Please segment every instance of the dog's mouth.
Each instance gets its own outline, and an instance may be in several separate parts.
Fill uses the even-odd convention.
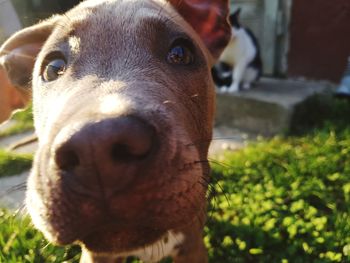
[[[161,238],[167,231],[159,229],[144,227],[136,227],[131,228],[127,225],[121,225],[110,222],[96,227],[91,229],[87,234],[79,238],[78,243],[80,243],[89,250],[99,253],[115,253],[128,251],[133,250],[144,247],[155,242]]]
[[[75,242],[82,243],[89,251],[108,253],[122,252],[129,251],[144,247],[157,241],[169,231],[181,229],[197,220],[204,221],[206,205],[205,197],[206,191],[206,182],[203,178],[203,174],[207,174],[208,168],[207,163],[195,162],[200,158],[192,153],[194,147],[186,148],[181,144],[176,152],[169,155],[165,146],[154,157],[137,162],[137,168],[129,167],[130,163],[125,164],[127,171],[137,172],[131,177],[131,182],[123,183],[123,188],[118,187],[118,176],[123,176],[122,170],[116,170],[120,173],[112,179],[113,173],[101,175],[96,164],[89,163],[88,168],[79,168],[68,170],[57,169],[57,165],[51,165],[54,159],[48,154],[49,148],[45,148],[38,152],[36,157],[37,161],[32,172],[27,196],[37,195],[43,205],[39,208],[30,204],[28,208],[36,226],[45,233],[48,238],[55,243],[64,245]],[[83,180],[85,175],[91,178],[96,178],[96,182]],[[111,184],[99,182],[102,175]],[[32,202],[28,196],[27,204]]]
[[[93,197],[81,195],[71,191],[66,186],[62,195],[52,197],[56,203],[47,202],[45,209],[47,214],[44,225],[51,233],[51,241],[64,245],[74,242],[78,242],[91,251],[99,253],[118,253],[138,249],[154,243],[165,235],[168,231],[181,229],[193,223],[194,219],[204,222],[205,209],[205,189],[202,183],[193,182],[187,183],[184,178],[175,179],[162,189],[155,189],[145,188],[145,193],[135,193],[136,189],[131,189],[127,192],[118,194],[107,201]]]

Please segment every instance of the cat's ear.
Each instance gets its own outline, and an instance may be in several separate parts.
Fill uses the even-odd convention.
[[[238,17],[239,17],[239,16],[241,12],[241,8],[239,8],[231,15]]]
[[[241,12],[241,8],[238,8],[236,11],[229,16],[229,20],[231,25],[238,28],[240,27],[239,18]]]

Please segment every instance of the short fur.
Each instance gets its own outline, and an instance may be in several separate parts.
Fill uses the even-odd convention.
[[[207,255],[202,238],[206,207],[206,194],[209,170],[207,153],[212,133],[215,103],[215,90],[209,71],[229,40],[230,28],[228,21],[228,1],[218,0],[187,1],[139,0],[87,0],[63,15],[58,15],[17,33],[4,43],[0,50],[1,65],[0,72],[4,73],[0,88],[7,83],[5,103],[10,111],[22,106],[11,104],[9,90],[33,94],[33,106],[35,129],[40,141],[27,187],[26,204],[35,226],[52,242],[63,245],[77,243],[83,247],[81,262],[119,262],[127,256],[135,255],[148,262],[156,262],[169,255],[177,263],[207,263]],[[188,64],[169,62],[168,57],[172,48],[177,43],[185,43],[194,59]],[[64,60],[66,65],[57,78],[48,82],[45,76],[49,63],[58,59]],[[27,47],[37,49],[26,64],[13,58],[15,53],[25,60]],[[24,65],[26,70],[18,71]]]

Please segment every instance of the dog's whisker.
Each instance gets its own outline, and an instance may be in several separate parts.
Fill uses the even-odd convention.
[[[16,217],[20,215],[23,208],[24,204],[20,204],[18,208],[12,211],[11,215],[12,217]]]
[[[44,250],[48,248],[51,244],[51,243],[47,241],[46,244],[47,245],[45,245],[40,249]]]
[[[221,161],[210,158],[206,159],[208,160],[202,160],[199,162],[206,162],[218,165],[227,169],[231,169],[234,168],[232,165],[225,163]]]
[[[229,199],[226,193],[226,192],[222,186],[219,181],[216,181],[214,182],[216,186],[218,186],[221,192],[225,197],[228,202],[229,203],[230,203]],[[214,180],[214,178],[211,179]]]
[[[26,204],[23,202],[18,209],[19,209],[19,213],[24,216],[28,216],[28,212]],[[31,221],[29,221],[29,224],[31,224]]]
[[[208,143],[212,141],[226,141],[230,140],[234,141],[236,140],[240,140],[243,138],[239,135],[236,136],[220,137],[219,137],[207,139],[200,139],[190,143],[184,144],[185,146],[189,147],[200,146],[200,145]]]
[[[207,213],[207,209],[203,206],[197,215],[198,220],[200,225],[203,226],[205,225],[205,214]]]
[[[208,143],[212,140],[210,139],[199,139],[197,140],[196,140],[192,142],[184,144],[184,146],[188,147],[201,146],[203,144]]]
[[[19,184],[18,184],[14,186],[13,186],[6,190],[2,193],[0,193],[0,199],[12,194],[19,191],[25,191],[26,189],[26,183],[21,183]]]

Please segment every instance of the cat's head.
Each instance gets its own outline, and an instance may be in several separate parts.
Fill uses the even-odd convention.
[[[238,8],[235,12],[230,15],[229,19],[231,24],[233,28],[238,29],[242,28],[241,27],[241,25],[239,21],[240,11],[241,13],[241,8]]]

